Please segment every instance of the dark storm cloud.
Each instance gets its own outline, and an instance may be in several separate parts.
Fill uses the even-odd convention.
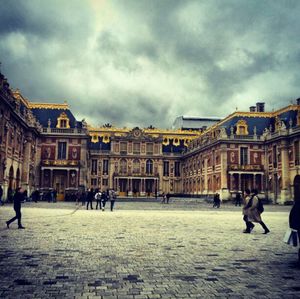
[[[103,100],[104,105],[96,105],[88,107],[87,114],[92,121],[96,125],[102,126],[106,123],[109,123],[115,126],[126,126],[133,127],[138,126],[142,128],[147,127],[151,125],[155,126],[158,123],[162,122],[164,118],[168,117],[168,108],[165,104],[161,105],[155,101],[151,98],[147,98],[142,95],[139,96],[135,95],[127,95],[129,100],[125,102],[119,102],[117,106],[113,103],[116,101],[109,101]]]
[[[84,1],[0,0],[0,59],[2,63],[2,70],[13,87],[18,87],[25,96],[32,100],[59,102],[67,99],[76,117],[85,119],[94,125],[101,125],[108,122],[118,126],[135,126],[146,127],[150,125],[169,127],[178,115],[225,116],[237,107],[242,110],[246,109],[258,100],[265,100],[267,109],[283,107],[287,100],[299,97],[299,70],[300,57],[298,36],[300,32],[300,1],[240,1],[236,0],[188,1],[172,0],[156,1],[132,0],[120,1],[88,0]]]

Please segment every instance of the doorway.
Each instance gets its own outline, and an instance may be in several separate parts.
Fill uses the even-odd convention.
[[[67,172],[62,170],[56,170],[58,171],[54,171],[53,180],[53,187],[57,192],[57,200],[64,200],[65,195],[65,191],[67,184]]]
[[[138,179],[133,179],[132,182],[133,189],[132,192],[133,190],[133,195],[135,196],[139,196],[140,194],[140,180]]]

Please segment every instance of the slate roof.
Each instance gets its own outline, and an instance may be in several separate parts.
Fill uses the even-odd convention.
[[[68,109],[64,109],[50,108],[52,109],[44,108],[32,108],[31,110],[38,120],[43,127],[48,127],[48,121],[50,118],[51,122],[51,128],[56,128],[57,122],[57,118],[62,114],[60,113],[65,112],[69,119],[70,128],[82,128],[82,122],[76,120],[74,116],[70,110]]]
[[[248,126],[249,135],[254,135],[254,127],[256,127],[256,135],[262,135],[265,128],[270,129],[270,125],[273,131],[274,131],[276,120],[277,118],[284,123],[287,129],[290,127],[290,121],[293,127],[297,125],[297,113],[299,113],[295,108],[296,105],[291,105],[282,110],[284,112],[280,112],[281,110],[276,111],[271,113],[267,113],[263,112],[262,113],[240,112],[236,112],[230,115],[222,121],[216,124],[213,128],[222,127],[226,129],[226,132],[229,136],[231,132],[231,127],[234,127],[234,134],[236,130],[236,125],[239,120],[245,120]]]

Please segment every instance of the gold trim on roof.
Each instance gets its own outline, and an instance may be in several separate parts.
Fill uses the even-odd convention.
[[[192,131],[184,130],[178,130],[158,129],[141,129],[143,133],[151,135],[155,137],[158,137],[158,135],[165,135],[172,136],[171,138],[177,137],[181,138],[187,136],[195,137],[201,135],[201,132],[197,130]],[[96,127],[88,126],[88,129],[91,134],[96,133],[128,133],[132,131],[132,128],[120,128],[112,127],[108,128],[100,127]]]
[[[58,109],[67,110],[69,109],[69,105],[66,103],[61,104],[45,103],[37,103],[29,102],[29,108],[32,109]]]

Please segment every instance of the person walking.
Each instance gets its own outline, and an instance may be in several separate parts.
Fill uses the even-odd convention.
[[[7,228],[9,228],[9,226],[13,221],[18,220],[18,228],[20,229],[24,229],[26,228],[22,226],[21,221],[21,204],[24,200],[24,189],[23,189],[20,187],[19,186],[16,190],[16,192],[13,197],[14,207],[14,211],[15,209],[16,216],[12,218],[6,222]]]
[[[162,204],[166,203],[166,196],[164,192],[163,192],[161,196],[162,196],[161,204],[162,202]]]
[[[80,195],[80,199],[82,203],[82,207],[83,206],[85,205],[86,197],[86,192],[83,190]]]
[[[268,234],[270,231],[263,221],[262,220],[261,215],[262,211],[259,210],[259,200],[258,195],[257,197],[258,191],[255,189],[254,188],[251,192],[251,196],[247,205],[245,208],[248,217],[248,221],[253,222],[259,223],[262,227],[264,229],[264,233],[262,234]]]
[[[100,210],[102,209],[101,204],[102,204],[101,202],[101,198],[102,194],[100,190],[97,190],[95,195],[96,205],[96,210],[98,209],[98,205]]]
[[[236,199],[235,197],[236,202],[235,200],[235,206],[239,206],[237,205],[241,206],[241,195],[238,191],[236,194]]]
[[[112,213],[115,203],[116,197],[116,193],[112,188],[110,195],[110,209]]]
[[[36,203],[38,202],[40,194],[38,189],[34,190],[36,191],[33,191],[31,196],[33,201]]]
[[[86,197],[87,203],[86,209],[88,210],[89,204],[92,210],[93,209],[92,204],[93,199],[94,195],[93,189],[89,189]]]
[[[291,229],[297,230],[298,236],[299,245],[300,245],[300,199],[296,199],[292,208],[289,215],[289,225]],[[300,248],[299,246],[298,252],[298,261],[300,264]]]
[[[56,203],[57,199],[57,191],[58,190],[54,189],[52,194],[53,198],[53,202]]]
[[[244,198],[243,215],[243,219],[246,225],[246,229],[242,232],[247,233],[251,233],[252,229],[254,228],[254,224],[248,220],[248,209],[246,208],[248,205],[251,198],[251,193],[249,189],[246,189],[245,192]]]
[[[172,194],[168,193],[166,195],[166,203],[169,204],[169,202],[171,195]]]
[[[216,192],[213,199],[214,205],[213,203],[213,208],[216,207],[216,208],[220,208],[220,201],[221,203],[220,199],[220,195]]]
[[[102,209],[103,212],[105,209],[105,207],[107,199],[107,192],[103,191],[101,195]]]

